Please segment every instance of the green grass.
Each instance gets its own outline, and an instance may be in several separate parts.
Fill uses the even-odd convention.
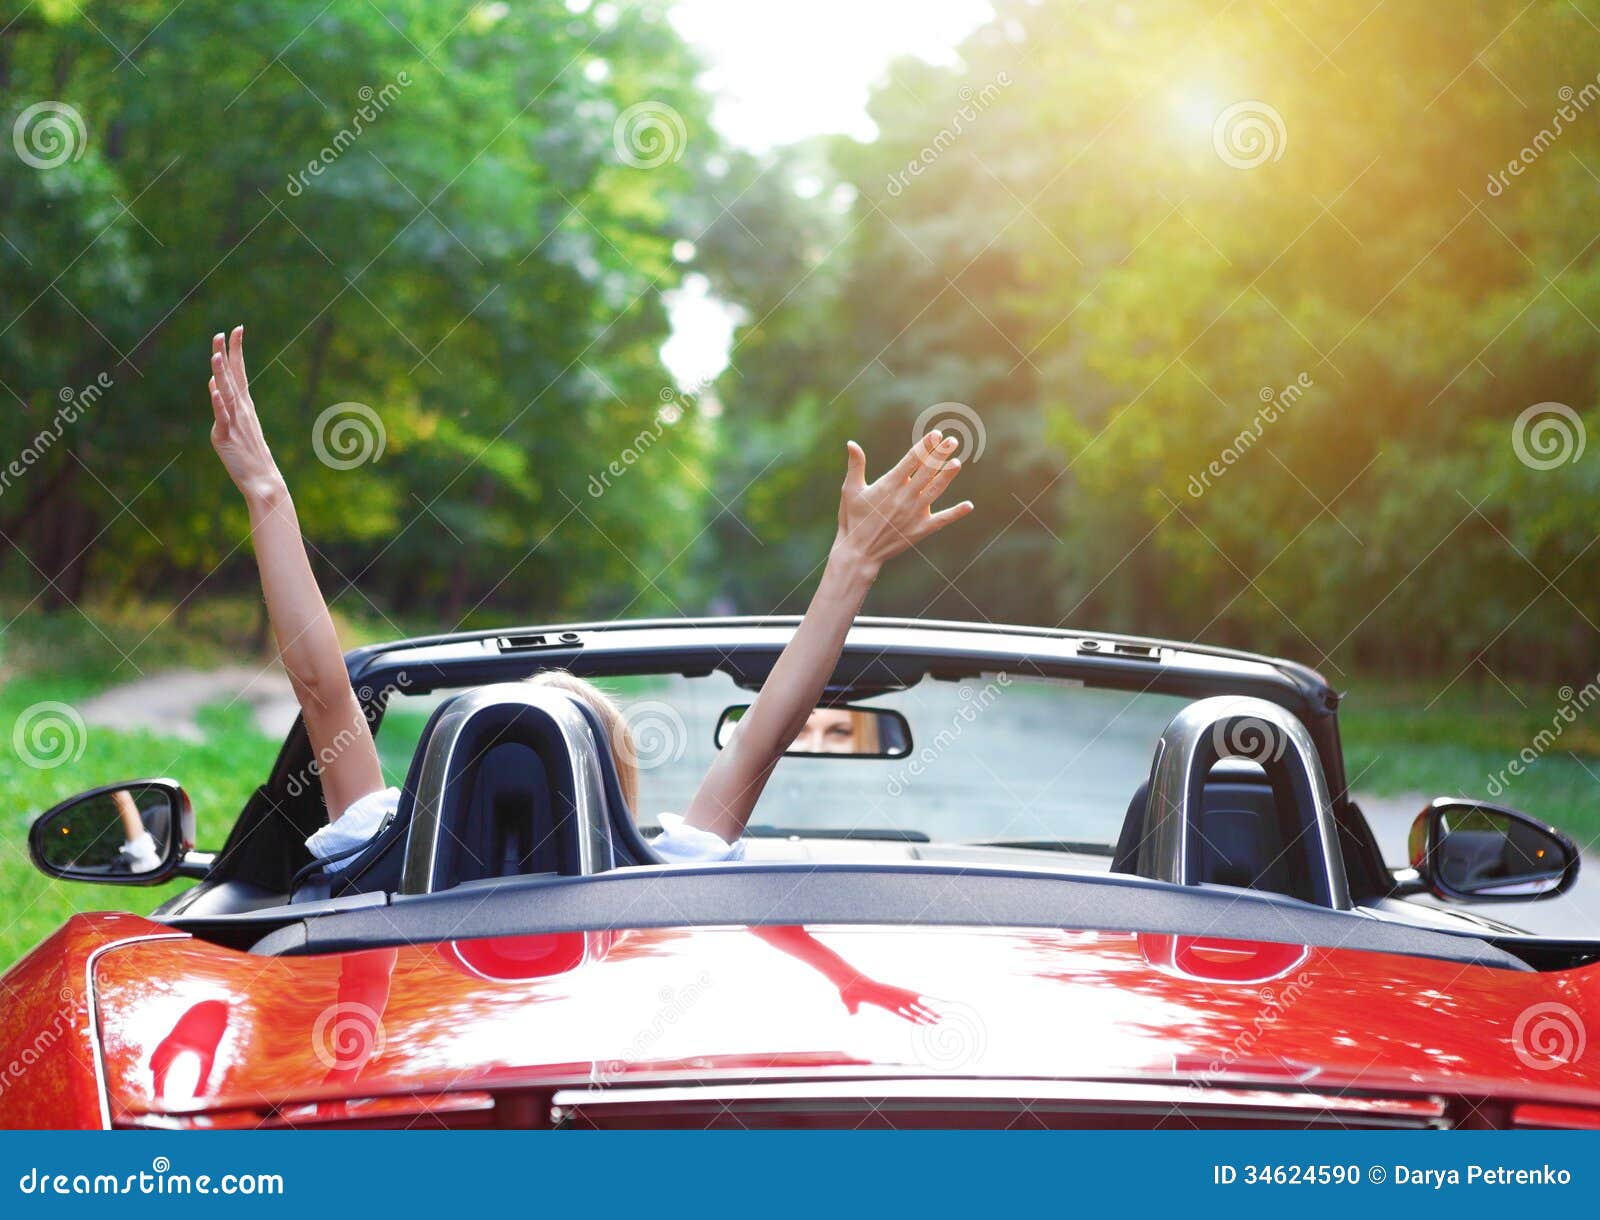
[[[1353,681],[1340,713],[1347,772],[1354,790],[1382,795],[1417,794],[1485,799],[1542,817],[1588,844],[1600,837],[1600,704],[1577,713],[1569,725],[1557,713],[1573,695],[1557,686],[1522,686],[1508,690],[1493,682],[1483,686],[1454,685],[1440,694],[1445,682],[1387,682],[1370,678]],[[1561,734],[1515,777],[1508,766],[1534,744],[1538,733],[1560,723]]]
[[[281,742],[260,733],[246,704],[198,709],[196,719],[206,737],[200,744],[149,732],[119,732],[93,726],[72,743],[59,766],[33,766],[17,752],[13,735],[24,715],[44,702],[77,704],[98,691],[168,668],[266,662],[271,658],[254,650],[256,603],[240,601],[209,603],[180,618],[168,608],[134,604],[46,615],[19,605],[0,605],[0,890],[0,969],[5,969],[77,911],[112,909],[146,913],[191,883],[186,880],[156,887],[102,886],[54,881],[35,871],[26,853],[27,828],[37,813],[89,787],[120,780],[166,775],[182,783],[193,799],[200,847],[219,847],[249,794],[265,777]],[[380,624],[340,622],[341,636],[352,644],[394,635]]]
[[[80,757],[49,769],[27,765],[12,744],[18,718],[43,701],[71,704],[138,676],[120,654],[132,652],[141,672],[269,660],[253,650],[257,604],[243,600],[198,606],[180,622],[167,608],[125,604],[81,615],[73,611],[51,616],[0,605],[0,683],[0,940],[0,969],[7,967],[75,911],[114,909],[147,912],[188,882],[152,888],[96,886],[49,881],[34,870],[26,854],[27,825],[40,810],[98,783],[164,774],[182,781],[194,800],[201,846],[217,847],[251,791],[264,778],[280,743],[259,733],[246,706],[202,708],[197,717],[206,739],[196,744],[153,733],[88,729]],[[1490,777],[1497,775],[1552,722],[1563,701],[1557,688],[1455,685],[1440,696],[1441,683],[1387,681],[1370,677],[1353,682],[1341,716],[1349,774],[1359,792],[1490,797]],[[1496,800],[1547,818],[1588,842],[1600,833],[1600,712],[1600,705],[1579,716],[1522,777],[1509,777]],[[426,713],[397,707],[379,738],[386,772],[402,776]],[[340,623],[342,638],[352,643],[394,636],[383,623]]]

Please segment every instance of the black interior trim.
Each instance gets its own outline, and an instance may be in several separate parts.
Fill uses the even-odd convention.
[[[511,878],[429,895],[397,897],[387,906],[268,923],[265,911],[236,918],[230,939],[241,944],[239,921],[250,921],[263,932],[252,951],[268,955],[339,952],[395,945],[569,931],[650,927],[791,925],[991,926],[1171,933],[1179,929],[1218,938],[1279,942],[1423,957],[1526,972],[1528,964],[1483,940],[1395,923],[1268,894],[1211,887],[1179,886],[1126,877],[1048,874],[926,865],[767,864],[748,863],[627,869],[584,878]]]

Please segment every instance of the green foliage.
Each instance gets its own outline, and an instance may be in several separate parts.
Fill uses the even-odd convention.
[[[1502,1],[1452,10],[1334,0],[1282,12],[1185,0],[1129,5],[1005,0],[947,68],[904,60],[873,96],[874,143],[837,142],[829,160],[854,200],[836,225],[844,244],[818,274],[738,290],[783,304],[751,326],[740,347],[785,337],[784,365],[797,372],[780,397],[744,363],[720,385],[732,426],[757,437],[795,403],[825,404],[824,433],[854,428],[879,460],[903,448],[921,410],[950,399],[972,407],[984,424],[986,448],[961,481],[980,512],[887,574],[876,608],[1136,630],[1282,650],[1342,674],[1358,665],[1453,672],[1480,659],[1496,670],[1589,678],[1600,664],[1600,590],[1593,577],[1600,294],[1592,205],[1600,163],[1600,107],[1593,106],[1600,5]],[[1512,428],[1524,409],[1553,399],[1583,415],[1590,446],[1582,461],[1535,470],[1515,457]],[[1254,169],[1228,163],[1216,148],[1218,116],[1239,101],[1282,120]],[[821,527],[832,505],[819,495],[793,528]],[[781,592],[803,573],[801,555],[762,586]],[[1262,399],[1310,383],[1261,425]],[[1490,183],[1526,147],[1537,152],[1521,175]],[[1233,448],[1221,474],[1194,482]]]
[[[689,476],[704,440],[693,427],[665,436],[661,458],[630,472],[629,493],[589,504],[584,483],[655,419],[668,378],[657,353],[668,329],[661,294],[677,282],[678,201],[717,146],[686,50],[658,12],[637,5],[572,14],[561,6],[335,3],[116,3],[2,6],[0,118],[11,124],[39,100],[70,104],[84,125],[75,156],[36,170],[10,158],[0,179],[0,269],[5,285],[0,359],[12,406],[0,413],[0,449],[9,459],[46,432],[52,439],[0,497],[6,579],[44,589],[47,606],[108,589],[161,594],[208,579],[225,588],[253,583],[242,509],[207,446],[206,359],[210,334],[236,321],[246,322],[256,401],[297,500],[330,596],[403,613],[424,607],[454,623],[488,599],[499,614],[552,615],[628,598],[695,534],[703,494]],[[382,456],[348,470],[319,461],[316,420],[338,402],[364,403],[382,423]],[[683,127],[678,159],[644,168],[618,156],[612,123],[641,100],[673,108]],[[71,423],[59,423],[60,400],[104,373],[113,387]]]

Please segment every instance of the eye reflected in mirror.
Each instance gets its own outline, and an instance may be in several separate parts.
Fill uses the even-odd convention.
[[[811,712],[800,732],[784,752],[788,757],[836,757],[847,756],[884,759],[903,758],[911,751],[911,736],[909,724],[901,713],[883,708],[845,707],[818,707]],[[749,710],[749,704],[726,708],[718,721],[715,737],[716,748],[725,748],[732,740],[743,718]]]
[[[1574,843],[1560,831],[1518,811],[1466,801],[1442,799],[1432,803],[1414,822],[1411,840],[1413,862],[1435,893],[1445,897],[1478,900],[1527,900],[1550,897],[1565,891],[1575,879],[1581,857]]]
[[[35,864],[46,874],[66,879],[126,884],[154,884],[167,879],[175,871],[187,845],[187,803],[179,787],[165,782],[142,781],[85,793],[50,810],[35,822],[29,837]]]

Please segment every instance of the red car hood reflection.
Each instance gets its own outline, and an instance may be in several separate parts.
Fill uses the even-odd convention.
[[[307,957],[258,957],[191,940],[131,942],[99,959],[94,980],[112,1119],[121,1123],[196,1112],[258,1114],[301,1102],[491,1092],[542,1086],[906,1076],[1266,1083],[1313,1089],[1440,1093],[1600,1105],[1600,1062],[1584,1051],[1585,1031],[1600,1014],[1600,967],[1553,974],[1522,973],[1426,959],[1269,943],[1121,933],[951,928],[814,927],[665,929],[505,938]]]

